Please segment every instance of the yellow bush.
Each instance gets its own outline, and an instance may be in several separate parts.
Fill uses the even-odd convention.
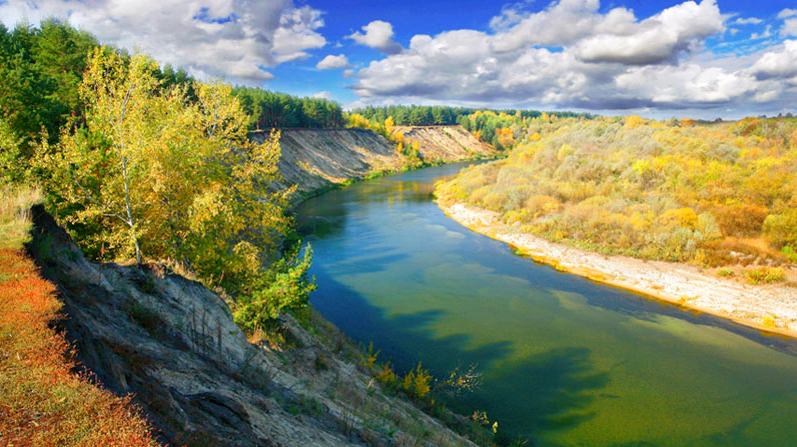
[[[543,216],[552,213],[559,212],[562,208],[562,203],[556,198],[546,195],[534,195],[526,200],[524,207],[527,211],[529,213],[535,217]]]
[[[785,281],[785,271],[781,268],[763,267],[755,270],[750,270],[745,273],[746,278],[748,283],[753,284],[769,284]]]

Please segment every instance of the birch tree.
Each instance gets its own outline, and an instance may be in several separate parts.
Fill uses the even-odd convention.
[[[289,228],[289,222],[282,211],[292,190],[273,192],[268,187],[278,180],[279,136],[275,134],[263,144],[251,143],[246,136],[248,119],[228,85],[217,82],[193,85],[197,100],[189,102],[182,86],[165,88],[155,76],[158,64],[142,54],[128,59],[104,49],[97,49],[91,56],[81,87],[81,98],[87,105],[84,128],[72,133],[66,132],[57,147],[44,147],[39,157],[40,165],[48,168],[50,188],[59,197],[54,203],[80,240],[95,249],[102,247],[119,259],[170,259],[187,265],[208,282],[241,283],[240,278],[258,274],[277,238]]]

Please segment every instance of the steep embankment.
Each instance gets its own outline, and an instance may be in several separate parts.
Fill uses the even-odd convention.
[[[491,145],[480,141],[461,126],[394,126],[393,133],[400,132],[408,140],[419,143],[420,156],[423,160],[431,162],[437,161],[450,162],[471,158],[477,155],[491,155],[495,152]]]
[[[35,208],[32,250],[45,278],[56,285],[67,317],[61,323],[81,362],[103,386],[121,396],[132,392],[134,401],[161,432],[162,440],[174,445],[253,446],[421,445],[471,445],[402,399],[386,395],[357,362],[362,357],[341,334],[317,317],[310,323],[316,336],[301,328],[292,317],[281,318],[281,333],[291,348],[280,352],[270,349],[266,343],[251,344],[236,325],[224,300],[198,283],[154,267],[90,263],[63,229],[40,206]]]
[[[399,170],[412,164],[411,160],[401,154],[383,137],[370,130],[353,128],[349,129],[282,129],[280,142],[282,151],[279,167],[286,185],[297,185],[300,192],[307,193],[352,179],[358,179],[375,172]],[[396,130],[404,132],[407,139],[418,142],[421,160],[450,162],[463,160],[479,156],[491,156],[495,153],[490,146],[480,142],[460,126],[434,126],[430,127],[397,127]],[[259,132],[252,137],[257,141],[262,141],[267,134]]]

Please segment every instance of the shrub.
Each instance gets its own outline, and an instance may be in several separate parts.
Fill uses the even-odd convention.
[[[380,371],[376,376],[377,380],[384,385],[389,387],[394,385],[397,380],[397,377],[391,366],[390,362],[386,362],[388,363],[383,364]]]
[[[786,256],[789,261],[793,263],[797,263],[797,251],[796,251],[790,246],[787,245],[782,247],[781,252],[784,256]]]
[[[233,306],[233,314],[235,322],[242,328],[251,332],[259,329],[263,329],[284,310],[305,307],[309,300],[309,295],[316,287],[314,278],[308,279],[308,273],[312,260],[312,248],[308,245],[304,250],[304,255],[300,254],[302,244],[296,243],[293,249],[285,253],[284,257],[272,264],[270,268],[252,280],[254,284],[252,293],[241,293]]]
[[[524,207],[529,213],[535,217],[538,217],[558,212],[562,209],[562,203],[557,199],[548,195],[534,195],[526,200]]]
[[[767,216],[763,223],[763,234],[770,240],[777,245],[784,245],[797,246],[797,210],[793,209],[789,209],[780,214]]]
[[[737,205],[732,205],[717,207],[714,213],[717,219],[723,234],[731,236],[753,236],[760,233],[764,222],[769,212],[765,208],[755,205]]]
[[[761,268],[747,271],[745,275],[748,283],[753,284],[768,284],[781,282],[785,280],[785,271],[781,268],[763,267]]]

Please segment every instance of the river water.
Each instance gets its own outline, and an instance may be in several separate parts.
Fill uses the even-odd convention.
[[[486,411],[491,421],[497,420],[502,433],[531,439],[534,446],[797,446],[797,343],[758,332],[715,317],[695,314],[648,298],[557,271],[517,255],[505,244],[472,232],[445,216],[432,200],[433,183],[456,174],[464,165],[449,165],[384,177],[361,183],[308,200],[297,208],[298,228],[316,251],[312,270],[319,284],[310,301],[320,312],[352,338],[381,350],[380,360],[390,360],[402,371],[420,362],[441,376],[458,365],[478,364],[485,380],[481,388],[449,405],[460,412]]]

